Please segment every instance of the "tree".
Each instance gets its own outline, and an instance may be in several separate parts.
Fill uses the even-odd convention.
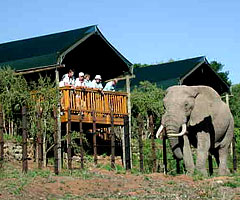
[[[230,85],[232,84],[231,81],[228,76],[229,76],[229,71],[222,71],[224,67],[225,66],[221,63],[216,61],[212,61],[211,60],[210,65],[215,72],[227,83]]]
[[[131,93],[132,112],[133,132],[133,136],[137,134],[137,118],[139,113],[140,113],[145,122],[147,128],[148,126],[149,114],[153,114],[153,115],[155,119],[155,124],[158,126],[160,123],[161,117],[164,111],[163,102],[162,100],[165,92],[160,88],[157,87],[156,84],[153,84],[147,81],[143,81],[145,82],[140,82],[140,86],[135,88]]]

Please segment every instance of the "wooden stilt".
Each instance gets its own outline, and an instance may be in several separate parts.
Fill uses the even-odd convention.
[[[97,164],[97,147],[96,132],[96,120],[95,111],[92,112],[93,122],[93,144],[94,158],[94,162],[96,166]]]
[[[143,131],[143,126],[144,126],[142,118],[140,114],[138,116],[138,124],[139,130],[138,128],[139,133],[138,137],[139,147],[139,152],[140,156],[139,157],[140,171],[142,172],[144,171],[143,158],[143,143],[142,139]]]
[[[43,165],[43,143],[42,134],[41,119],[41,115],[40,106],[37,114],[37,128],[38,132],[37,137],[38,155],[38,168],[41,169]]]
[[[27,173],[28,169],[27,152],[27,123],[26,110],[26,106],[23,106],[22,109],[22,142],[23,140],[22,145],[22,171],[23,173]]]
[[[80,130],[79,128],[80,136],[80,148],[81,162],[81,169],[84,169],[84,156],[83,141],[83,128],[82,119],[83,117],[81,112],[80,110],[79,121],[79,126]]]
[[[180,160],[178,159],[176,159],[176,170],[177,174],[180,174]]]
[[[129,129],[129,118],[126,114],[126,116],[124,116],[124,130],[125,146],[125,156],[126,170],[132,169],[131,168],[131,164],[130,149],[130,144]]]
[[[67,130],[67,151],[68,165],[68,169],[71,170],[72,170],[72,156],[71,152],[72,150],[71,135],[71,112],[69,107],[68,109],[68,115]]]
[[[154,133],[154,129],[153,125],[154,127],[153,120],[153,115],[150,115],[149,118],[149,127],[151,134],[151,139],[152,149],[152,153],[153,169],[152,168],[153,172],[156,172],[156,167],[157,169],[156,164],[156,155],[155,144]]]
[[[59,173],[58,158],[58,125],[57,112],[56,108],[53,108],[54,120],[55,123],[53,124],[55,125],[54,128],[54,172],[57,176]]]
[[[236,147],[236,143],[235,136],[233,136],[232,145],[233,159],[233,171],[236,172],[237,170],[237,160]]]
[[[111,110],[111,114],[110,112],[111,118],[111,168],[115,168],[115,139],[114,124],[114,118],[112,108]]]
[[[209,170],[209,175],[211,176],[213,173],[213,163],[212,156],[209,152],[208,156],[208,160]]]
[[[3,131],[3,127],[4,129],[3,124],[3,116],[2,107],[0,104],[0,168],[2,168],[2,166],[4,158],[4,144]]]
[[[167,158],[166,143],[166,131],[164,128],[163,132],[164,130],[163,135],[163,160],[164,170],[164,174],[167,174]]]

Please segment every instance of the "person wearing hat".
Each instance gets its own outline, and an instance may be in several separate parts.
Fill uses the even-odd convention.
[[[84,87],[85,86],[84,77],[84,73],[82,72],[79,73],[79,78],[77,78],[75,83],[75,87]]]
[[[103,88],[101,81],[101,76],[100,75],[96,75],[94,80],[92,82],[93,88],[99,89],[102,90]]]
[[[115,91],[115,88],[118,81],[119,80],[115,79],[111,81],[106,84],[103,90],[104,91]]]

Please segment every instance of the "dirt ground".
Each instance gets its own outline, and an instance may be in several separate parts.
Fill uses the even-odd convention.
[[[37,170],[34,162],[29,162],[29,172],[25,175],[21,173],[21,163],[6,162],[0,172],[0,185],[1,189],[0,194],[0,199],[169,199],[228,199],[240,199],[240,176],[236,175],[221,177],[203,178],[199,176],[190,177],[185,175],[172,176],[159,173],[147,174],[128,172],[124,170],[107,170],[102,167],[90,167],[86,170],[74,169],[71,174],[68,170],[64,170],[59,176],[54,175],[52,169]]]

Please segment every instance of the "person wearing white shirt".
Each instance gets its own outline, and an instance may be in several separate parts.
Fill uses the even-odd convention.
[[[107,83],[104,88],[103,91],[115,91],[115,88],[118,81],[119,80],[115,79],[114,80]]]
[[[85,73],[81,72],[79,74],[79,78],[76,79],[75,83],[75,87],[85,87],[84,74]]]
[[[74,71],[70,69],[68,73],[63,75],[62,79],[59,83],[59,87],[70,86],[74,86],[75,84]]]
[[[91,80],[90,79],[90,75],[89,74],[85,74],[84,78],[85,86],[88,88],[93,88],[93,85]]]
[[[94,80],[92,82],[93,88],[99,89],[102,90],[103,88],[101,81],[101,76],[100,75],[96,75]]]

